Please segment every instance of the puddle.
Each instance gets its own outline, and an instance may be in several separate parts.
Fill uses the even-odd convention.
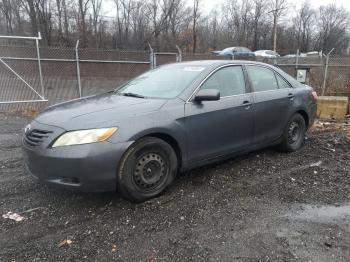
[[[334,205],[321,206],[303,205],[301,211],[299,211],[287,214],[286,216],[293,219],[304,220],[308,220],[316,222],[337,222],[337,223],[341,222],[350,223],[350,204],[346,204],[342,205],[332,206]]]

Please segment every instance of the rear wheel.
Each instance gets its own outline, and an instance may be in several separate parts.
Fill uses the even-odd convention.
[[[123,197],[134,202],[142,202],[148,199],[155,197],[161,193],[165,188],[171,184],[175,177],[177,172],[177,157],[172,147],[164,141],[160,139],[151,137],[147,137],[138,141],[129,148],[124,155],[120,163],[117,176],[117,188]]]
[[[281,146],[281,149],[286,152],[293,152],[301,148],[303,145],[305,139],[306,127],[305,121],[302,115],[295,113],[288,122],[283,134]]]

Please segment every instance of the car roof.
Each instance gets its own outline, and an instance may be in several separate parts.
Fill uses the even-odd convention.
[[[276,53],[278,52],[271,50],[266,50],[268,49],[264,50],[258,50],[254,52],[265,52],[269,51],[276,52]]]
[[[249,49],[249,48],[242,46],[230,46],[232,47],[227,47],[222,50],[229,49],[242,48]]]
[[[173,66],[177,65],[190,66],[196,66],[213,67],[231,64],[242,65],[247,64],[251,64],[264,65],[270,67],[271,67],[271,65],[264,63],[246,60],[198,60],[196,61],[189,61],[164,65],[165,66]]]

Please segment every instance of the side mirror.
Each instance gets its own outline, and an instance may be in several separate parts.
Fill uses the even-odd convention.
[[[202,89],[198,91],[194,98],[194,101],[199,102],[199,103],[203,101],[216,101],[220,99],[220,94],[219,90],[215,89]]]

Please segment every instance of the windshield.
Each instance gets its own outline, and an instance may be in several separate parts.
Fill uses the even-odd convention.
[[[222,52],[230,52],[235,48],[231,47],[230,47],[223,49]]]
[[[135,78],[121,87],[117,91],[118,93],[130,96],[143,97],[165,98],[167,99],[177,97],[204,69],[204,67],[198,66],[172,65],[174,66],[167,66],[152,70],[145,73]]]
[[[251,52],[251,50],[247,48],[243,47],[241,47],[241,52]]]

